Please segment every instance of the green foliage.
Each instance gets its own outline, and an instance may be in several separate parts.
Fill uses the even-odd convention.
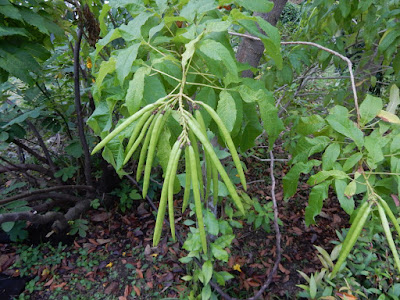
[[[80,237],[86,237],[86,234],[89,227],[87,226],[88,222],[87,220],[83,219],[77,219],[73,221],[68,222],[70,223],[70,230],[69,234],[72,235],[79,234]]]

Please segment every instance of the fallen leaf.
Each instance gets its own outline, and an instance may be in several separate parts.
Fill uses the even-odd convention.
[[[107,287],[104,292],[105,294],[109,295],[115,292],[118,288],[118,283],[114,281],[115,282],[110,283]]]
[[[111,217],[111,213],[107,212],[104,212],[96,214],[91,217],[91,220],[95,222],[103,222],[110,218]]]
[[[141,293],[139,288],[135,286],[133,286],[133,290],[134,289],[136,294],[137,294],[139,297]]]
[[[48,287],[49,286],[53,283],[54,279],[54,277],[51,278],[51,279],[47,281],[44,285],[44,287]]]
[[[359,299],[355,296],[351,294],[345,293],[346,292],[341,293],[337,292],[336,295],[340,297],[341,299],[352,300],[356,300]]]
[[[99,245],[102,245],[108,243],[112,241],[111,239],[98,239],[96,240]]]
[[[138,275],[139,279],[143,279],[144,278],[143,273],[140,269],[136,269],[137,277]]]
[[[278,267],[281,272],[285,274],[290,274],[290,271],[285,268],[284,268],[282,264],[279,264]]]

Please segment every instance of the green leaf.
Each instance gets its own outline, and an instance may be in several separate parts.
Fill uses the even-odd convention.
[[[102,89],[101,88],[103,84],[103,81],[107,74],[113,73],[115,71],[116,65],[116,61],[114,57],[111,57],[108,61],[104,61],[101,63],[99,71],[97,75],[96,81],[96,85],[98,89]]]
[[[340,145],[337,143],[333,143],[327,147],[322,157],[322,168],[325,170],[331,170],[340,154]]]
[[[351,4],[353,3],[347,0],[340,0],[339,3],[339,8],[342,14],[343,18],[346,18],[349,14],[351,10]],[[314,298],[313,296],[312,298]]]
[[[132,65],[133,63],[136,59],[140,45],[142,45],[140,43],[136,43],[125,49],[119,50],[117,51],[116,60],[116,69],[117,75],[121,85],[123,85],[125,79],[129,74],[131,71]]]
[[[79,141],[73,141],[66,147],[65,148],[65,152],[70,155],[74,157],[74,158],[78,158],[82,156],[83,152],[82,146],[81,145]]]
[[[234,235],[230,234],[224,234],[215,241],[212,245],[219,246],[217,247],[225,248],[229,246],[234,238]]]
[[[315,133],[322,129],[326,124],[324,119],[319,115],[318,114],[314,114],[314,115],[306,117],[301,117],[299,123],[296,127],[296,131],[300,134],[304,135],[305,136]]]
[[[349,198],[345,196],[345,189],[347,186],[347,184],[345,180],[340,180],[336,179],[335,182],[335,190],[340,204],[343,209],[346,213],[350,215],[352,214],[354,210],[355,204],[353,197]]]
[[[206,226],[208,233],[212,235],[217,236],[219,232],[219,226],[218,221],[215,216],[214,214],[207,210],[204,217],[204,222]]]
[[[331,177],[337,179],[344,179],[348,178],[348,176],[345,172],[338,170],[334,169],[336,170],[324,171],[326,170],[321,171],[314,175],[310,177],[308,181],[306,182],[310,185],[315,185],[320,183]]]
[[[382,109],[383,106],[381,98],[376,97],[369,95],[367,95],[367,96],[360,106],[360,117],[361,125],[364,125],[373,120]]]
[[[195,46],[199,40],[203,37],[203,33],[202,33],[199,35],[194,39],[185,45],[185,51],[182,55],[181,64],[182,64],[182,68],[185,68],[187,63],[191,58],[193,55],[195,51]]]
[[[278,116],[278,109],[275,107],[274,102],[273,94],[269,92],[264,94],[264,97],[258,101],[260,113],[261,118],[263,122],[263,126],[268,135],[269,146],[272,146],[277,138],[284,128],[282,120]]]
[[[15,222],[5,222],[1,224],[1,228],[6,232],[7,232],[11,231],[15,224]]]
[[[361,149],[364,144],[364,136],[362,131],[358,128],[354,122],[349,119],[348,111],[347,108],[338,105],[331,110],[330,115],[326,119],[333,129],[338,132],[351,139],[355,142],[358,148]]]
[[[315,299],[317,291],[317,285],[314,277],[313,274],[312,274],[310,278],[310,295],[311,299]]]
[[[211,261],[209,260],[205,262],[202,267],[202,271],[204,279],[203,284],[205,285],[209,284],[208,283],[211,279],[213,272],[213,266]]]
[[[328,194],[329,186],[331,182],[330,181],[326,181],[312,188],[312,189],[309,196],[308,205],[306,208],[305,213],[305,217],[306,225],[308,226],[312,224],[315,224],[315,217],[320,213],[323,206],[323,200],[325,200],[328,196]]]
[[[382,149],[383,144],[382,143],[384,140],[381,134],[376,130],[374,130],[369,136],[365,137],[365,145],[364,145],[368,152],[367,163],[370,168],[373,169],[377,168],[378,163],[380,163],[383,159],[384,161],[384,157]]]
[[[147,67],[140,67],[135,73],[133,79],[129,82],[129,86],[127,92],[126,98],[126,102],[125,103],[128,110],[131,115],[138,111],[138,110],[142,104],[143,95],[144,91],[144,80],[146,75],[150,74],[150,69]]]
[[[395,114],[398,106],[400,103],[399,88],[395,85],[397,84],[393,84],[391,87],[390,92],[389,103],[387,106],[386,111],[391,112],[389,113]]]
[[[349,198],[353,197],[356,192],[357,186],[357,184],[355,180],[352,181],[345,187],[344,191],[344,195],[348,198]]]
[[[28,33],[24,28],[10,27],[6,27],[0,26],[0,37],[8,36],[17,35],[28,37]]]
[[[273,2],[264,0],[253,0],[249,1],[243,0],[236,0],[235,2],[240,6],[242,6],[248,10],[252,12],[259,12],[266,13],[271,11],[274,6]]]
[[[318,166],[322,163],[321,162],[316,160],[312,160],[305,163],[301,162],[300,162],[294,165],[290,170],[283,178],[284,199],[286,200],[293,196],[296,193],[298,185],[298,181],[301,173],[306,174],[308,174],[314,166]]]
[[[236,82],[239,80],[238,75],[238,69],[236,63],[236,61],[229,50],[222,44],[214,40],[206,39],[201,42],[199,46],[199,50],[207,57],[213,60],[222,62],[226,68],[226,71],[231,74],[229,80],[226,78],[223,79],[226,85],[232,82]]]
[[[100,14],[98,20],[99,18],[99,23],[102,35],[103,37],[107,30],[107,26],[105,22],[105,21],[107,18],[108,12],[110,11],[111,7],[109,4],[105,3],[106,4],[103,4]]]
[[[209,11],[216,9],[216,4],[214,0],[192,0],[188,2],[188,4],[180,11],[180,16],[191,22],[195,20],[196,16],[199,17],[203,14]]]
[[[139,39],[142,37],[141,32],[142,27],[146,22],[153,14],[146,12],[141,12],[141,13],[131,20],[127,25],[123,25],[119,27],[119,30],[122,38],[126,41],[131,41]]]
[[[347,159],[343,165],[343,171],[347,171],[354,167],[354,165],[355,165],[360,161],[363,156],[363,154],[359,152],[354,154],[353,154]]]
[[[212,294],[210,285],[209,284],[205,286],[204,286],[202,290],[201,297],[202,300],[206,300],[210,299],[211,295]]]
[[[211,244],[211,252],[214,257],[219,260],[226,262],[228,262],[229,256],[228,252],[221,247],[213,244]]]
[[[225,90],[221,92],[219,96],[220,98],[218,102],[217,111],[216,111],[219,116],[223,120],[224,124],[229,132],[232,132],[233,128],[235,124],[237,111],[236,110],[235,100],[233,98],[230,93]]]
[[[105,37],[99,40],[96,44],[96,50],[94,55],[95,59],[97,56],[104,47],[112,41],[121,37],[121,33],[118,28],[115,29],[111,30]]]

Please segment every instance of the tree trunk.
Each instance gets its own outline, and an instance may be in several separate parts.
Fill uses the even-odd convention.
[[[238,51],[236,55],[236,59],[240,62],[249,64],[253,67],[258,67],[259,63],[264,51],[264,46],[262,42],[244,38],[239,46]],[[284,7],[288,0],[273,0],[274,4],[274,8],[270,12],[266,13],[254,13],[254,16],[259,16],[274,26],[276,25],[282,12]],[[251,70],[246,70],[242,72],[242,77],[253,77],[253,74]]]

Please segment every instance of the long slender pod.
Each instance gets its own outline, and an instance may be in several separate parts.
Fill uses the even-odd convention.
[[[247,190],[247,186],[245,177],[241,163],[236,148],[230,135],[229,132],[225,126],[223,122],[217,113],[208,105],[202,102],[197,102],[202,105],[210,115],[217,125],[227,145],[232,156],[232,158],[234,162],[243,187],[244,187],[245,191]]]
[[[389,217],[395,228],[400,238],[400,227],[395,216],[388,205],[386,201],[379,196],[378,195],[378,200],[379,198],[380,202],[386,213]]]
[[[185,180],[185,184],[183,200],[182,209],[182,214],[188,206],[191,188],[191,170],[190,159],[188,151],[188,147],[185,147],[185,169],[186,173]]]
[[[127,153],[136,140],[136,139],[140,133],[142,128],[152,114],[152,112],[148,111],[142,116],[136,125],[131,135],[127,145],[126,147],[126,151]]]
[[[218,176],[218,171],[216,167],[212,165],[211,167],[212,171],[212,175],[213,189],[213,204],[214,206],[217,205],[219,189]]]
[[[235,204],[241,213],[244,215],[245,213],[241,200],[237,193],[235,188],[220,161],[215,153],[213,148],[207,137],[203,134],[197,122],[192,116],[192,118],[188,117],[188,124],[190,128],[200,141],[203,145],[210,156],[212,162],[217,169],[227,188]]]
[[[208,152],[204,150],[205,163],[206,173],[206,186],[205,199],[208,200],[209,195],[210,191],[212,174],[212,166]],[[195,110],[195,117],[199,124],[202,131],[205,136],[207,136],[207,132],[205,124],[201,114],[199,110]]]
[[[148,111],[152,111],[153,110],[158,106],[161,104],[158,101],[156,102],[148,105],[144,107],[140,110],[128,118],[110,133],[94,148],[91,154],[93,155],[101,149],[111,140],[126,128],[133,122],[135,121]]]
[[[360,209],[346,237],[341,250],[339,257],[334,267],[330,276],[331,279],[335,277],[340,268],[345,261],[350,252],[357,240],[366,221],[369,215],[371,210],[372,202],[370,203],[365,202]]]
[[[388,221],[386,217],[385,211],[383,207],[379,204],[377,205],[383,228],[384,231],[390,248],[394,258],[396,266],[397,266],[398,272],[400,275],[400,261],[399,257],[390,229]]]
[[[174,159],[174,157],[176,154],[179,147],[179,141],[176,141],[171,151],[165,174],[163,187],[162,189],[159,207],[158,210],[155,228],[154,230],[153,241],[153,246],[157,246],[160,240],[165,214],[167,203],[168,187],[168,183],[171,177],[170,175]]]
[[[168,109],[165,113],[161,112],[161,116],[157,119],[156,123],[151,133],[151,134],[148,151],[147,156],[143,182],[143,198],[147,195],[150,179],[151,170],[154,158],[155,151],[160,134],[163,129],[165,123],[169,116],[172,110]]]
[[[124,165],[127,163],[140,144],[142,140],[145,135],[150,124],[154,117],[154,114],[152,114],[143,126],[139,135],[132,146],[130,147],[132,148],[127,147],[129,150],[125,157],[123,164]]]
[[[149,145],[151,137],[152,134],[151,134],[156,124],[158,119],[163,116],[162,115],[159,111],[153,120],[149,128],[143,143],[140,154],[139,159],[136,176],[136,180],[139,181],[141,178],[142,173]]]
[[[180,156],[182,151],[182,150],[179,146],[179,148],[173,160],[173,163],[171,169],[171,173],[169,174],[168,189],[168,207],[169,219],[172,237],[175,241],[175,229],[174,208],[174,203],[173,199],[174,191],[174,186],[176,174]]]
[[[200,154],[197,142],[196,136],[190,131],[189,132],[189,139],[193,148],[195,155],[196,159],[196,163],[197,177],[198,178],[200,187],[201,187],[200,192],[202,198],[204,198],[204,188],[203,190],[204,184],[202,170],[200,163]]]
[[[204,227],[203,215],[202,210],[202,205],[200,197],[200,190],[197,171],[197,166],[195,153],[193,148],[191,145],[187,147],[190,149],[188,150],[190,159],[192,179],[194,199],[195,203],[195,207],[196,215],[198,223],[198,227],[200,235],[201,242],[203,250],[204,253],[207,254],[207,246],[206,235]]]

